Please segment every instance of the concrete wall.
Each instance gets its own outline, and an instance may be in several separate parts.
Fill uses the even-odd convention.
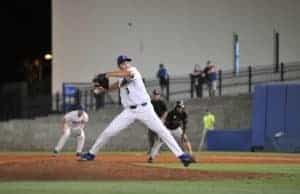
[[[223,68],[232,68],[233,58],[233,32],[238,32],[240,40],[241,60],[241,66],[251,64],[273,64],[273,30],[275,29],[280,32],[280,61],[299,61],[300,31],[300,0],[294,0],[167,0],[57,0],[53,0],[53,52],[54,56],[53,63],[52,92],[60,90],[62,82],[88,82],[95,73],[107,71],[115,67],[115,59],[121,52],[133,57],[134,62],[147,79],[154,76],[159,63],[165,63],[169,69],[172,75],[189,73],[195,63],[204,64],[209,58]]]
[[[251,98],[248,96],[238,96],[236,97],[216,97],[215,99],[191,100],[186,103],[186,108],[189,114],[188,134],[194,147],[198,148],[201,135],[202,117],[206,108],[208,108],[215,114],[217,122],[215,127],[220,129],[245,128],[249,128],[251,120]],[[51,151],[58,140],[60,136],[60,132],[58,128],[61,115],[54,115],[37,119],[31,120],[12,120],[8,122],[0,122],[0,151],[15,150],[26,150],[31,151],[42,150]],[[147,137],[146,128],[141,124],[137,122],[117,136],[112,138],[110,142],[106,145],[105,150],[146,150],[147,146]],[[87,149],[93,144],[100,133],[115,116],[121,111],[120,107],[115,106],[111,107],[107,107],[97,112],[90,112],[90,121],[87,130],[87,139],[85,148]],[[75,138],[70,138],[64,150],[75,150]],[[173,107],[171,103],[169,107]]]

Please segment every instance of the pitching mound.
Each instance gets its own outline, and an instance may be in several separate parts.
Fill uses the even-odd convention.
[[[173,169],[162,168],[151,166],[143,166],[147,157],[143,154],[104,154],[100,156],[94,161],[78,161],[76,157],[71,155],[61,155],[54,157],[51,155],[34,155],[0,154],[0,181],[31,180],[200,180],[223,179],[251,179],[271,177],[273,174],[234,172],[219,172],[192,170],[187,168]],[[258,156],[251,156],[243,155],[239,156],[217,155],[202,155],[200,159],[200,163],[251,163],[300,163],[300,158],[298,157]],[[167,154],[158,157],[156,163],[180,163],[174,156]]]

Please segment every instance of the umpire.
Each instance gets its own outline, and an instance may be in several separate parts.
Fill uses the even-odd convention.
[[[168,129],[171,133],[173,137],[177,140],[184,149],[189,152],[190,155],[193,155],[191,144],[187,137],[186,132],[187,120],[188,116],[185,110],[184,111],[184,106],[183,101],[177,101],[176,104],[175,108],[168,113],[165,119],[165,124]],[[151,164],[159,152],[160,148],[163,144],[163,143],[159,138],[155,139],[155,140],[151,150],[150,150],[148,162]],[[196,162],[194,158],[193,157],[193,162]]]
[[[179,141],[183,148],[187,151],[192,155],[193,155],[192,148],[191,144],[186,134],[188,118],[188,115],[186,111],[185,110],[183,101],[177,101],[176,104],[175,108],[167,114],[165,125],[169,129],[171,133],[175,138],[175,139],[179,140]]]
[[[167,106],[165,102],[161,99],[160,91],[158,89],[154,89],[152,93],[153,94],[152,97],[151,102],[156,113],[162,121],[164,124],[167,114]],[[153,146],[154,146],[154,142],[159,139],[158,135],[154,132],[150,130],[148,130],[148,134],[149,148],[148,153],[149,155]],[[152,163],[152,158],[150,157],[149,156],[148,162]]]

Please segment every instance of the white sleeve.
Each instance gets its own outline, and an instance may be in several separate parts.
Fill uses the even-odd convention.
[[[66,114],[65,115],[64,117],[65,121],[70,121],[72,118],[71,112],[70,112]]]

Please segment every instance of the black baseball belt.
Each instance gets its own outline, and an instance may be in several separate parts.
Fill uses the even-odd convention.
[[[140,105],[132,105],[128,107],[131,109],[135,109]],[[141,106],[146,106],[147,104],[147,102],[143,103],[142,102]]]

